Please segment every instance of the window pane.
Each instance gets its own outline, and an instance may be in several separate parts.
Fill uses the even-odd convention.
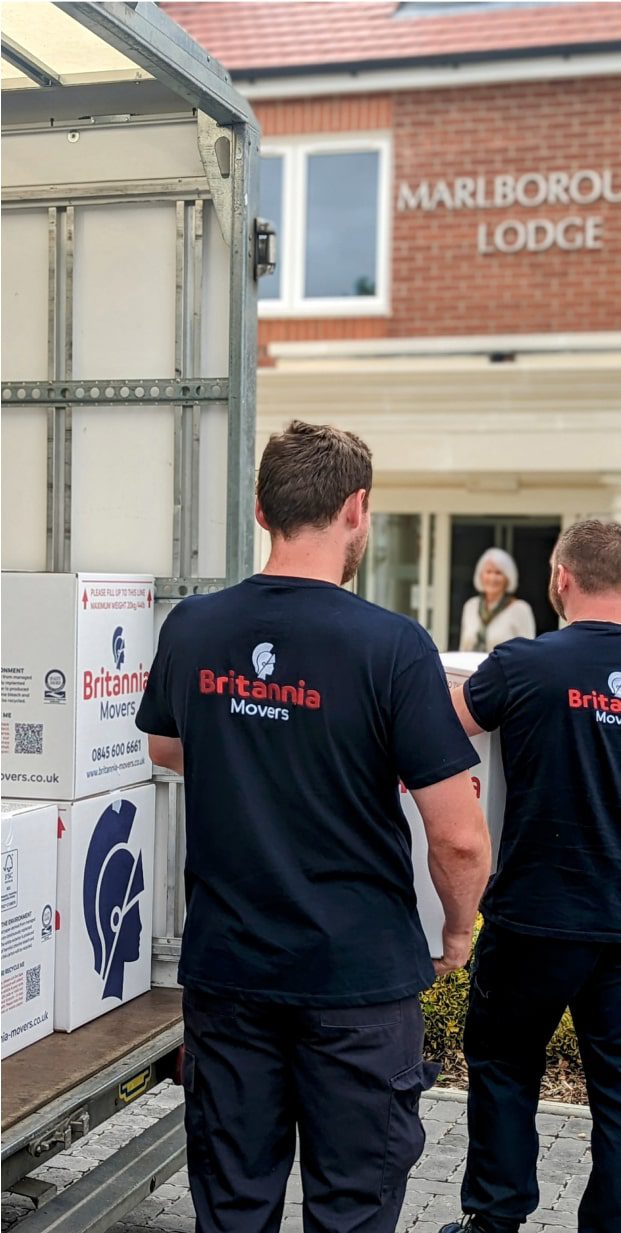
[[[282,252],[282,204],[284,159],[279,156],[263,156],[260,161],[260,211],[261,217],[270,221],[275,225],[277,236],[277,250],[279,257]],[[258,296],[260,300],[279,299],[281,294],[280,261],[278,261],[275,273],[264,275],[258,282]]]
[[[420,575],[421,515],[372,514],[373,529],[369,547],[358,576],[358,593],[379,605],[412,617],[419,618],[418,608]]]
[[[356,297],[376,295],[377,233],[377,197],[379,162],[379,152],[315,154],[308,159],[307,224],[305,259],[305,297]]]

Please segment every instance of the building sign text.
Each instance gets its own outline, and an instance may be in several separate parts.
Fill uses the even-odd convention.
[[[533,209],[548,205],[574,207],[569,216],[559,219],[510,217],[497,224],[479,223],[477,231],[477,246],[479,254],[531,252],[544,252],[553,247],[566,251],[581,249],[602,249],[604,240],[603,220],[600,215],[577,213],[575,207],[588,207],[599,201],[615,204],[621,203],[621,175],[616,180],[612,169],[600,171],[586,169],[575,171],[532,172],[517,176],[510,174],[463,176],[451,180],[421,181],[413,189],[406,181],[400,185],[398,203],[399,211],[434,211],[441,206],[448,211],[459,210],[510,209],[517,207]]]

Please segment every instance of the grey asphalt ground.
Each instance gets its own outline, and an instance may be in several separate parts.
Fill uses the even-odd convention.
[[[428,1136],[424,1154],[411,1173],[405,1202],[396,1232],[437,1233],[440,1225],[460,1212],[459,1191],[466,1149],[465,1100],[463,1092],[431,1092],[422,1099],[422,1114]],[[543,1101],[538,1118],[540,1137],[540,1206],[522,1229],[523,1233],[576,1233],[578,1204],[590,1169],[590,1118],[587,1109]],[[98,1127],[71,1149],[36,1171],[35,1175],[63,1189],[182,1101],[182,1090],[167,1082],[140,1099],[127,1110]],[[115,1233],[194,1233],[194,1217],[186,1170],[181,1170],[113,1228]],[[302,1196],[297,1160],[288,1185],[282,1233],[302,1233]],[[2,1231],[13,1230],[32,1209],[28,1199],[7,1193],[3,1196]]]

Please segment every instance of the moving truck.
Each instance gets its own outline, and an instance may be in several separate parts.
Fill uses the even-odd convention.
[[[218,590],[252,572],[257,277],[273,268],[275,239],[269,226],[257,218],[259,135],[255,117],[222,68],[152,2],[2,5],[3,133],[2,323],[3,569],[70,576],[154,578],[155,635],[171,606],[187,595]],[[183,917],[182,871],[184,854],[181,784],[174,776],[156,772],[152,985],[150,991],[72,1032],[54,1032],[3,1059],[2,1184],[42,1200],[44,1186],[27,1174],[175,1071],[182,1030],[176,967]],[[181,1114],[177,1109],[24,1221],[42,1229],[107,1229],[180,1166],[185,1148]],[[47,702],[58,703],[69,684],[56,663],[46,673]],[[20,728],[21,750],[35,750],[39,737],[34,725]],[[119,665],[126,637],[119,618],[112,649]],[[7,906],[12,904],[14,862],[7,874]],[[28,796],[21,781],[19,791],[4,783],[6,797]]]

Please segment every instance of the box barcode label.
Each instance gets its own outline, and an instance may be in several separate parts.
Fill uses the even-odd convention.
[[[43,724],[27,723],[16,723],[15,728],[15,754],[43,754]]]
[[[41,966],[40,964],[26,970],[26,1001],[32,1000],[40,996],[41,986]]]

